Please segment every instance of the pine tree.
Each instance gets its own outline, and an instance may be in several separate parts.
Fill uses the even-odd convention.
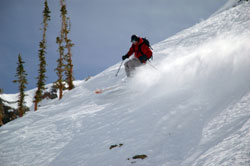
[[[60,4],[61,8],[60,13],[61,11],[61,28],[60,35],[56,40],[58,47],[59,57],[57,61],[58,64],[56,70],[55,68],[58,78],[58,79],[56,82],[56,86],[59,90],[59,99],[61,99],[63,95],[63,89],[65,88],[64,81],[68,84],[68,89],[70,90],[74,88],[73,81],[73,70],[72,57],[71,48],[73,45],[73,44],[69,38],[68,40],[68,36],[70,29],[69,18],[67,18],[67,14],[66,5],[64,0],[60,0]],[[66,78],[64,80],[63,73],[65,73]],[[64,53],[65,49],[67,49],[67,53],[66,54]]]
[[[60,36],[56,38],[56,43],[57,41],[58,47],[59,57],[57,61],[58,64],[56,70],[55,68],[58,78],[58,80],[56,82],[56,86],[59,90],[59,101],[62,98],[63,94],[64,85],[64,81],[63,74],[65,70],[64,59],[65,59],[64,50],[63,42],[65,37],[65,32],[64,34],[65,28],[65,26],[64,21],[66,17],[66,13],[65,8],[64,1],[60,0],[61,10],[61,19],[62,19],[61,23],[61,27]]]
[[[50,11],[48,5],[47,0],[45,0],[44,4],[43,17],[43,35],[42,40],[39,45],[40,49],[39,50],[39,60],[40,62],[39,67],[39,71],[38,69],[39,74],[37,78],[38,82],[37,83],[37,90],[34,99],[35,107],[35,111],[37,110],[38,104],[42,99],[42,97],[43,93],[46,88],[45,87],[46,78],[45,74],[46,70],[46,65],[47,65],[45,57],[46,51],[46,33],[48,25],[48,21],[50,20]]]
[[[23,64],[26,63],[22,60],[21,55],[20,53],[18,56],[18,63],[17,63],[18,65],[16,69],[16,73],[15,77],[18,79],[13,81],[15,83],[19,83],[19,88],[18,105],[18,112],[20,117],[22,117],[25,112],[24,109],[25,100],[24,102],[25,95],[26,96],[24,92],[27,84],[28,84],[26,77],[27,75],[25,70],[24,69]]]
[[[73,46],[74,45],[70,39],[68,39],[68,35],[70,31],[70,20],[68,16],[67,21],[69,21],[65,23],[66,30],[65,31],[65,39],[67,51],[68,51],[65,58],[66,58],[67,65],[66,66],[65,71],[66,77],[66,81],[68,85],[68,89],[71,90],[74,88],[73,81],[74,80],[73,75],[73,71],[72,54],[71,49]]]
[[[71,90],[74,88],[73,81],[73,71],[72,54],[71,49],[73,46],[74,45],[70,39],[68,39],[68,35],[70,31],[70,26],[69,17],[67,17],[67,13],[66,4],[64,0],[60,0],[61,8],[62,25],[62,29],[63,30],[60,32],[64,34],[60,37],[64,37],[62,39],[65,45],[66,50],[67,48],[67,52],[64,56],[64,60],[65,62],[64,71],[66,76],[66,80],[65,80],[68,85],[68,89]]]
[[[57,37],[56,42],[58,43],[59,47],[58,49],[59,53],[59,59],[57,61],[58,64],[56,70],[55,68],[58,78],[58,79],[55,84],[56,84],[56,86],[59,90],[59,100],[61,99],[63,95],[64,83],[63,84],[64,80],[63,78],[64,66],[63,60],[64,52],[64,47],[62,45],[62,37],[60,38],[61,37]],[[62,33],[61,34],[62,36]]]

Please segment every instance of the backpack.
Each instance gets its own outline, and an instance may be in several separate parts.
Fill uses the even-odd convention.
[[[149,41],[147,40],[149,39],[143,38],[142,37],[143,41],[139,46],[138,49],[143,56],[147,57],[147,60],[151,59],[152,61],[153,59],[153,53],[151,57],[149,57],[145,54],[142,52],[141,47],[144,43],[145,44],[152,50],[154,49],[152,48]]]
[[[143,43],[147,45],[151,50],[153,50],[151,46],[149,41],[147,41],[149,40],[145,38],[141,38],[143,39]]]

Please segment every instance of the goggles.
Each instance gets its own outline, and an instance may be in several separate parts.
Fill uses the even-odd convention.
[[[138,41],[135,40],[130,41],[134,44]]]

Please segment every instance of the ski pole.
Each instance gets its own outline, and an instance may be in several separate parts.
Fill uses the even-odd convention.
[[[124,61],[124,59],[121,63],[119,68],[115,76],[117,77],[122,65]]]
[[[159,72],[162,73],[153,65],[152,65],[150,61],[148,61],[149,63],[148,64],[153,68]]]

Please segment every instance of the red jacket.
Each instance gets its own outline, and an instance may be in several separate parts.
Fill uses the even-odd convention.
[[[136,44],[132,44],[131,48],[130,49],[127,54],[129,57],[134,53],[136,55],[133,55],[137,58],[138,58],[143,55],[141,53],[138,49],[139,49],[139,47],[140,43],[141,45],[141,51],[146,55],[147,55],[148,58],[151,58],[152,54],[152,52],[150,48],[145,44],[142,44],[143,42],[143,39],[141,38],[139,38],[139,42]]]

